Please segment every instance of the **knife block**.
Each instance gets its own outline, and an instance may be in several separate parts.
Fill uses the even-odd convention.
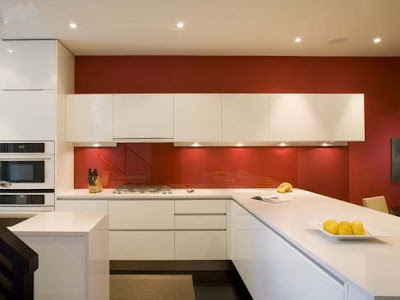
[[[95,180],[94,185],[90,185],[89,183],[88,188],[89,193],[96,193],[101,192],[103,188],[101,182],[100,176],[96,176],[98,177]]]

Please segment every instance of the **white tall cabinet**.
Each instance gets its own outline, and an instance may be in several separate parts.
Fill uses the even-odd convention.
[[[222,94],[222,119],[223,141],[228,142],[264,142],[268,141],[270,137],[269,126],[269,117],[268,94]]]
[[[55,140],[56,134],[56,95],[56,90],[44,90],[38,91],[24,90],[18,91],[0,90],[0,140],[15,140],[19,141],[28,140]]]
[[[218,142],[222,140],[222,126],[221,117],[222,111],[221,98],[221,94],[174,94],[174,141],[179,142]]]
[[[111,94],[76,94],[67,96],[66,119],[66,140],[70,142],[113,142],[113,121],[112,117],[113,105],[113,99]]]
[[[0,52],[0,89],[5,90],[55,90],[57,86],[57,42],[54,40],[12,40],[8,41],[3,41],[3,46]]]
[[[114,139],[173,139],[174,135],[173,128],[173,94],[113,94],[113,105]]]

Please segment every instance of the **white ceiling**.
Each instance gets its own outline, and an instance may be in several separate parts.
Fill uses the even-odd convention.
[[[58,38],[76,55],[268,55],[291,56],[400,56],[400,0],[34,0],[40,11],[38,15],[26,21],[8,24],[0,35],[2,39],[17,38]],[[348,42],[337,44],[329,44],[328,40],[338,37],[348,38]],[[182,31],[174,27],[178,21],[185,21],[185,26]],[[67,24],[72,21],[77,22],[80,26],[73,31]],[[382,43],[376,45],[370,42],[376,36],[382,37]],[[303,43],[295,44],[292,40],[297,36],[303,36]]]

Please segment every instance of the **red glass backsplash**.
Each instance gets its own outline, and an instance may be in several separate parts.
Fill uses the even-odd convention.
[[[87,188],[86,172],[88,168],[97,168],[100,173],[104,187],[115,187],[126,184],[137,185],[170,185],[176,188],[192,187],[197,188],[255,187],[275,187],[285,180],[297,186],[301,183],[313,191],[313,183],[318,182],[317,186],[321,184],[321,190],[326,194],[342,199],[348,200],[348,194],[342,191],[348,191],[348,187],[342,185],[348,181],[342,174],[348,174],[347,163],[348,152],[346,148],[321,148],[305,149],[299,148],[227,147],[205,148],[175,147],[171,144],[145,143],[147,144],[120,144],[115,148],[75,148],[75,188]],[[321,159],[326,163],[321,164],[315,161],[308,162],[309,157],[316,157],[317,161]],[[335,180],[334,189],[330,181],[340,175],[342,180]],[[308,172],[303,177],[304,169],[311,169],[315,172]],[[332,168],[339,171],[335,173],[331,171]],[[299,174],[304,178],[300,179]]]

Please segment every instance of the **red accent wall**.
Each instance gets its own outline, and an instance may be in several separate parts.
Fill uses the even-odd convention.
[[[351,143],[348,148],[199,148],[175,148],[170,144],[127,144],[112,148],[95,149],[91,148],[75,148],[75,187],[85,187],[85,175],[87,167],[99,167],[104,181],[110,188],[123,183],[170,184],[174,186],[213,187],[245,187],[270,186],[284,180],[291,181],[297,186],[356,203],[361,203],[362,197],[384,194],[390,204],[400,204],[400,184],[391,182],[390,175],[390,137],[400,136],[400,58],[308,57],[216,57],[194,56],[82,56],[76,58],[76,93],[170,93],[174,92],[213,93],[233,92],[252,93],[264,92],[277,93],[291,92],[304,93],[364,93],[366,114],[366,143]]]

